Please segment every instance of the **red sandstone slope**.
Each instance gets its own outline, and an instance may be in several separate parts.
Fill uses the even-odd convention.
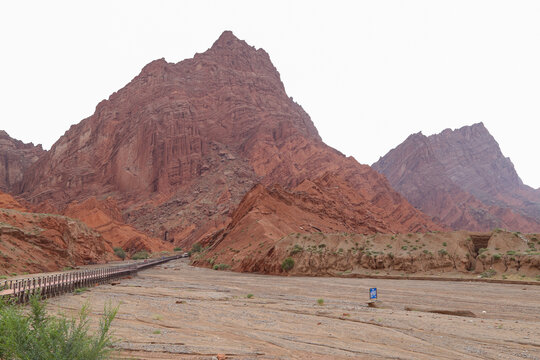
[[[79,221],[59,215],[28,212],[10,196],[0,192],[0,274],[7,274],[29,272],[57,271],[65,267],[104,262],[113,259],[111,244],[102,238],[100,234],[91,229]]]
[[[15,185],[22,180],[24,172],[45,152],[40,145],[35,146],[31,143],[25,144],[18,140],[12,138],[4,131],[0,129],[0,191],[8,191],[13,190]]]
[[[348,191],[359,192],[374,221],[373,227],[382,222],[388,224],[389,232],[402,227],[402,222],[408,224],[408,229],[437,227],[392,189],[386,180],[370,168],[342,155],[322,142],[309,116],[286,93],[277,71],[264,50],[254,48],[225,31],[208,51],[173,65],[161,59],[150,63],[130,83],[97,106],[95,114],[70,128],[25,175],[19,190],[23,197],[34,204],[47,200],[62,209],[73,200],[81,201],[91,196],[113,196],[118,202],[128,223],[167,240],[190,243],[215,232],[227,225],[232,212],[249,189],[259,182],[269,185],[296,186],[306,179],[316,179],[328,172],[339,172]]]
[[[365,195],[360,191],[355,191],[347,180],[337,173],[328,172],[321,177],[311,180],[305,180],[292,190],[287,190],[278,184],[266,189],[261,183],[248,192],[232,216],[232,220],[224,231],[218,233],[204,245],[209,245],[216,251],[230,247],[240,248],[249,243],[256,247],[264,243],[270,244],[291,233],[313,233],[317,232],[331,233],[340,232],[363,233],[385,233],[442,230],[433,224],[426,215],[411,217],[409,212],[401,213],[405,206],[393,206],[390,202],[385,210],[381,204],[375,205],[369,193]]]
[[[497,227],[528,232],[536,232],[540,230],[540,192],[532,189],[522,183],[509,159],[503,156],[496,142],[482,123],[452,131],[447,129],[440,134],[427,137],[420,133],[409,136],[405,141],[374,164],[373,168],[386,176],[392,185],[415,206],[453,229],[464,229],[482,231],[487,231]]]
[[[111,197],[100,201],[93,197],[81,203],[74,202],[69,204],[64,213],[67,216],[80,220],[93,229],[100,233],[104,239],[115,247],[120,247],[130,254],[143,250],[151,252],[168,251],[172,251],[173,247],[170,243],[163,242],[161,239],[153,238],[124,223],[121,213],[117,206],[116,202]]]

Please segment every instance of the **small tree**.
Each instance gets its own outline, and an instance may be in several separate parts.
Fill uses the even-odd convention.
[[[286,257],[288,258],[284,259],[281,266],[284,271],[290,271],[294,266],[294,260],[290,257]]]
[[[202,251],[202,245],[199,243],[194,243],[192,246],[191,252],[194,253],[198,253]]]

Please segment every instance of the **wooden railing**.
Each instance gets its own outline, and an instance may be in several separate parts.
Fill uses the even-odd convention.
[[[184,257],[184,255],[180,255],[150,259],[124,265],[113,266],[54,274],[10,280],[6,280],[0,283],[0,297],[8,297],[13,299],[17,302],[26,303],[31,296],[39,293],[44,298],[48,298],[69,292],[73,292],[75,289],[88,287],[97,284],[106,283],[113,279],[135,274],[140,270],[172,260]]]

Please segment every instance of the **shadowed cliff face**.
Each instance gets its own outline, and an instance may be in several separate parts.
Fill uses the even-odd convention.
[[[18,140],[12,138],[4,131],[0,129],[0,191],[11,191],[15,188],[16,184],[22,180],[24,172],[45,152],[40,145],[35,146],[31,143],[25,144]]]
[[[94,115],[71,127],[25,175],[18,192],[32,204],[47,201],[61,209],[74,200],[83,200],[91,196],[116,198],[127,221],[152,235],[178,243],[182,241],[192,242],[210,235],[228,224],[231,214],[248,190],[258,183],[293,187],[305,180],[318,178],[327,172],[340,172],[350,190],[360,193],[367,206],[390,226],[404,217],[414,227],[429,228],[434,225],[391,188],[386,180],[370,168],[342,155],[322,142],[311,120],[304,110],[287,95],[278,73],[264,50],[251,47],[226,30],[207,52],[173,65],[162,59],[148,64],[130,83],[97,106]]]
[[[488,230],[498,227],[530,232],[538,231],[540,227],[540,192],[523,184],[509,158],[504,157],[497,143],[482,123],[452,131],[448,129],[439,134],[426,137],[420,133],[409,136],[405,141],[374,164],[373,168],[385,175],[393,186],[415,206],[453,229]]]

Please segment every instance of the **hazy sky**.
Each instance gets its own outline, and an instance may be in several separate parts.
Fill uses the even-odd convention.
[[[499,143],[504,154],[512,159],[524,183],[540,188],[540,130],[540,1],[335,1],[95,1],[3,1],[0,5],[0,37],[1,41],[0,126],[12,136],[27,142],[42,143],[47,149],[72,125],[93,113],[97,103],[125,85],[151,60],[164,57],[168,62],[177,62],[209,48],[223,30],[232,30],[236,36],[254,46],[266,50],[280,73],[288,93],[309,113],[323,138],[328,144],[364,163],[371,164],[400,143],[411,133],[421,131],[426,135],[482,121]]]

